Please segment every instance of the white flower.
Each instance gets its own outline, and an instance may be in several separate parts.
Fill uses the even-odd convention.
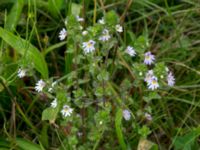
[[[70,116],[72,113],[73,111],[74,110],[67,105],[64,105],[62,110],[61,111],[62,115],[65,117]]]
[[[82,22],[84,21],[84,18],[82,18],[77,15],[76,17],[77,21]]]
[[[154,90],[158,88],[159,87],[158,80],[156,76],[154,76],[153,70],[149,70],[146,74],[144,81],[146,82],[149,89]]]
[[[36,83],[35,89],[37,92],[41,92],[45,86],[46,84],[42,79],[40,80]]]
[[[99,40],[105,42],[103,41],[107,41],[112,37],[109,35],[109,31],[106,29],[104,29],[102,33],[103,35],[99,37]]]
[[[167,77],[167,81],[169,86],[174,86],[175,82],[175,79],[173,74],[171,73],[173,72],[169,72],[168,76]]]
[[[88,34],[88,31],[84,30],[82,33],[83,37],[84,36]]]
[[[116,31],[121,33],[122,31],[123,33],[123,29],[121,25],[117,24],[115,27]]]
[[[26,74],[27,70],[25,69],[20,68],[18,71],[18,75],[16,75],[20,78],[22,78],[26,76]]]
[[[103,24],[105,24],[105,22],[104,18],[102,18],[98,20],[98,23]]]
[[[65,28],[63,28],[59,33],[59,38],[61,41],[64,40],[67,35],[67,32]]]
[[[55,98],[51,103],[51,107],[56,108],[57,106],[57,99]]]
[[[152,116],[148,113],[143,114],[145,115],[145,117],[148,121],[152,121],[153,117],[152,119]]]
[[[129,119],[130,121],[131,115],[131,114],[129,110],[125,109],[124,111],[123,109],[123,115],[124,119],[128,121]]]
[[[153,64],[155,60],[155,56],[152,54],[150,53],[152,52],[146,52],[145,55],[144,63],[147,65],[149,65]]]
[[[157,79],[158,78],[154,76],[150,79],[151,80],[147,82],[148,88],[152,90],[154,90],[158,88],[159,86]]]
[[[89,42],[84,42],[83,41],[82,46],[84,50],[85,54],[88,53],[92,52],[96,49],[95,48],[94,46],[96,42],[92,40],[87,41]]]
[[[141,72],[139,72],[139,76],[142,76],[144,74]]]
[[[137,54],[136,53],[134,49],[132,48],[134,47],[128,46],[127,47],[125,51],[126,53],[133,57]]]
[[[149,82],[150,82],[154,74],[153,75],[153,70],[149,70],[146,74],[144,81],[148,83]]]

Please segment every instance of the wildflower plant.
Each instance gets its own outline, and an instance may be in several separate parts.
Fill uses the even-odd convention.
[[[127,41],[123,41],[122,36],[125,29],[120,25],[118,16],[113,12],[109,12],[101,19],[96,23],[91,26],[81,26],[85,19],[74,15],[68,16],[66,25],[60,32],[58,36],[60,40],[66,40],[67,44],[67,48],[65,52],[65,60],[71,59],[72,64],[66,68],[68,73],[56,80],[56,88],[53,83],[49,84],[42,80],[39,80],[35,87],[36,91],[46,93],[52,97],[49,108],[45,109],[42,115],[42,120],[48,120],[52,123],[55,123],[57,119],[63,122],[70,122],[79,134],[79,136],[87,137],[89,141],[97,141],[104,132],[109,132],[108,128],[111,124],[111,112],[114,113],[116,108],[122,114],[114,117],[124,116],[124,121],[137,123],[136,122],[141,118],[136,116],[138,109],[133,97],[137,95],[137,99],[146,102],[147,107],[151,107],[151,99],[159,98],[159,92],[169,86],[174,86],[174,77],[171,72],[167,71],[164,62],[158,62],[156,58],[156,52],[151,52],[149,48],[148,39],[142,35],[133,40]],[[138,130],[138,134],[146,135],[150,134],[148,127],[141,125],[141,129]],[[81,120],[85,120],[86,124],[94,124],[89,128],[80,124]],[[153,114],[145,113],[146,120],[152,120]],[[143,96],[138,93],[137,91],[143,91]],[[151,93],[158,96],[150,97]],[[135,107],[136,111],[131,110]],[[87,135],[86,130],[90,132]],[[134,92],[130,92],[134,88]],[[49,90],[43,90],[49,88]],[[142,132],[149,131],[146,133]]]
[[[34,85],[36,94],[43,94],[48,98],[47,107],[42,114],[42,120],[47,120],[52,124],[59,126],[70,126],[70,133],[67,140],[68,144],[74,145],[74,148],[81,148],[81,143],[90,150],[96,142],[98,147],[98,145],[103,135],[105,136],[105,140],[115,141],[115,139],[109,139],[106,133],[113,133],[110,129],[114,123],[121,148],[124,147],[126,140],[121,138],[122,131],[121,127],[122,123],[128,124],[132,126],[132,130],[141,136],[147,136],[151,133],[149,128],[140,121],[145,117],[150,123],[153,119],[153,113],[138,113],[144,109],[151,109],[151,99],[160,99],[160,93],[164,90],[169,90],[169,87],[174,86],[175,82],[175,78],[171,70],[167,70],[164,62],[159,62],[156,57],[156,51],[150,48],[148,39],[146,35],[134,36],[130,36],[126,35],[126,29],[120,22],[119,18],[115,12],[112,11],[107,13],[95,23],[91,26],[87,26],[86,19],[76,15],[69,15],[58,32],[57,37],[58,41],[66,41],[66,49],[64,54],[65,72],[63,75],[49,77],[34,75],[37,80]],[[27,70],[19,67],[18,74],[19,80],[26,76]],[[146,105],[139,106],[142,102]],[[134,35],[130,30],[129,34]],[[123,40],[125,35],[127,40]]]

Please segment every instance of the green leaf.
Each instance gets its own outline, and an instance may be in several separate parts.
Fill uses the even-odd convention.
[[[122,110],[120,109],[118,109],[116,114],[115,121],[115,127],[119,143],[122,149],[122,150],[126,150],[127,148],[126,147],[126,143],[125,143],[122,131],[122,126],[121,128],[122,124]]]
[[[66,41],[62,42],[55,44],[51,46],[46,49],[45,50],[44,54],[46,55],[50,52],[65,45],[66,45]]]
[[[142,128],[139,129],[138,133],[144,138],[146,138],[151,132],[151,130],[145,125],[143,125]]]
[[[4,139],[6,138],[1,137],[0,140],[0,148],[9,148],[11,144],[11,143],[6,140]]]
[[[40,72],[43,78],[48,78],[48,70],[47,65],[43,56],[37,48],[35,47],[29,42],[19,37],[4,29],[0,27],[0,37],[6,42],[14,48],[19,54],[24,55],[26,56],[28,60],[30,60],[31,64],[33,62],[35,69],[39,72]]]
[[[48,0],[48,7],[49,11],[53,17],[58,18],[59,18],[60,10],[62,7],[64,3],[64,1],[62,0]]]
[[[82,8],[82,6],[78,4],[74,3],[72,3],[71,6],[71,14],[75,16],[79,15]]]
[[[27,150],[27,148],[31,150],[42,150],[39,145],[38,145],[27,140],[21,138],[17,138],[16,141],[17,146],[25,150]]]
[[[69,74],[72,70],[72,66],[73,62],[72,64],[73,54],[71,53],[66,53],[65,56],[65,74]]]
[[[108,81],[109,79],[109,72],[105,71],[107,70],[102,70],[98,76],[97,74],[97,79],[100,81]]]
[[[132,42],[133,44],[136,39],[136,36],[135,35],[131,30],[127,30],[127,35],[126,33],[127,39],[127,43],[130,43],[132,46]]]
[[[102,97],[104,93],[104,91],[102,87],[97,87],[95,91],[95,95],[98,97]]]
[[[44,123],[40,134],[40,138],[39,138],[42,144],[42,146],[43,144],[45,148],[49,147],[48,134],[49,123],[48,125],[45,121]]]
[[[115,11],[110,11],[105,15],[105,19],[106,23],[108,23],[110,25],[114,25],[118,24],[119,20],[119,18]]]
[[[96,126],[98,131],[102,131],[106,128],[106,124],[110,121],[109,109],[105,109],[105,110],[98,111],[94,116],[95,122],[96,122]]]
[[[24,4],[24,0],[17,0],[13,6],[7,18],[5,25],[5,29],[12,31],[14,31],[19,19],[20,19],[21,14],[23,9]]]
[[[200,135],[200,128],[196,128],[198,129],[195,129],[187,134],[183,136],[179,136],[175,138],[174,139],[173,141],[175,150],[191,150],[195,149],[193,147],[195,146],[197,137]]]
[[[146,36],[142,35],[140,36],[136,39],[134,43],[134,47],[139,54],[143,54],[146,49],[147,49],[149,45],[148,38]]]
[[[158,76],[158,77],[162,75],[165,76],[167,74],[166,67],[164,63],[165,62],[160,62],[156,64],[154,69],[153,70],[156,76]]]
[[[59,109],[58,106],[55,108],[50,107],[45,109],[42,113],[42,120],[49,120],[50,123],[54,123],[56,119]]]

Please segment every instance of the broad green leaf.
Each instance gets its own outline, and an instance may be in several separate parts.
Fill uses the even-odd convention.
[[[48,0],[48,5],[49,11],[52,15],[53,17],[58,18],[59,18],[60,9],[61,9],[64,3],[64,1],[62,0]]]
[[[75,16],[79,15],[82,8],[82,6],[78,4],[74,3],[72,3],[71,6],[71,14]]]
[[[200,128],[196,128],[198,129],[195,129],[187,134],[183,136],[179,136],[175,138],[174,139],[173,141],[175,150],[191,150],[195,149],[193,147],[195,146],[197,137],[200,135]]]
[[[19,54],[23,55],[29,59],[31,64],[33,62],[35,69],[39,72],[40,72],[43,78],[48,78],[48,70],[47,65],[43,56],[37,48],[35,47],[29,42],[19,37],[4,29],[0,27],[0,37],[6,42],[14,48]]]
[[[24,0],[17,0],[13,6],[7,18],[5,25],[5,29],[12,31],[14,31],[19,19],[20,19],[21,14],[23,9],[24,4]]]
[[[29,149],[30,150],[42,150],[39,145],[36,144],[27,140],[21,138],[17,138],[16,141],[17,146],[25,150]]]
[[[118,140],[120,145],[122,149],[122,150],[126,150],[127,149],[126,144],[124,140],[123,134],[122,131],[122,114],[123,114],[121,109],[118,109],[116,113],[115,120],[115,127]]]
[[[59,109],[58,107],[54,108],[50,107],[48,108],[46,108],[42,113],[42,120],[49,120],[50,123],[54,123],[56,119]]]

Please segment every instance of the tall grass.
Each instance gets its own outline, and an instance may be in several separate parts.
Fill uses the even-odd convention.
[[[182,149],[186,150],[193,149],[200,149],[198,137],[200,135],[199,126],[200,121],[199,117],[200,97],[200,65],[199,61],[200,57],[200,15],[199,17],[200,4],[198,0],[124,0],[117,1],[113,0],[104,1],[100,0],[91,1],[87,0],[78,1],[50,0],[20,0],[16,1],[12,0],[0,0],[0,38],[1,36],[0,66],[0,149],[20,149],[24,150],[55,149],[76,149],[74,145],[78,145],[78,149],[144,149]],[[57,79],[62,76],[63,81],[71,75],[78,83],[77,74],[89,66],[81,66],[73,62],[74,57],[78,59],[78,55],[64,52],[67,49],[66,42],[60,42],[57,35],[64,25],[64,19],[72,13],[76,13],[81,10],[80,15],[86,19],[84,27],[88,24],[93,24],[109,10],[114,10],[120,16],[120,20],[126,31],[119,37],[125,44],[135,40],[138,36],[142,35],[149,40],[149,48],[156,56],[158,62],[165,62],[174,73],[176,78],[176,85],[171,89],[168,88],[159,90],[160,97],[154,97],[146,104],[144,95],[140,94],[132,96],[133,101],[126,103],[125,107],[131,107],[132,111],[132,115],[136,117],[134,123],[126,122],[123,120],[120,112],[115,105],[111,106],[114,114],[110,113],[110,120],[112,126],[104,130],[97,134],[95,128],[89,129],[86,127],[91,125],[86,123],[94,116],[93,110],[87,111],[85,105],[80,111],[83,118],[78,124],[82,124],[82,134],[84,135],[77,138],[70,134],[76,130],[70,123],[54,122],[42,121],[42,112],[49,104],[48,97],[44,94],[36,94],[33,86],[38,79],[39,73],[45,80],[52,76]],[[33,74],[33,78],[27,77],[22,80],[17,79],[17,73],[18,65],[25,64],[31,59],[36,71]],[[113,83],[109,83],[111,90],[116,98],[117,103],[121,105],[119,95],[117,91],[124,90],[129,83],[123,80],[123,84],[119,85]],[[121,83],[119,78],[123,78],[124,73],[116,71],[116,68],[111,68],[115,83]],[[138,117],[146,109],[150,109],[153,120],[148,122],[145,118]],[[122,58],[121,62],[129,70],[132,66]],[[106,118],[107,112],[99,113],[96,119],[102,115]],[[98,106],[94,103],[92,105],[96,112],[98,112]],[[72,81],[66,80],[66,85],[75,84]],[[147,137],[140,136],[144,133],[149,133]],[[82,80],[83,84],[90,81]],[[87,86],[88,91],[93,89]],[[96,137],[98,140],[91,142]],[[144,126],[140,129],[139,125]],[[87,137],[89,133],[89,140]]]

